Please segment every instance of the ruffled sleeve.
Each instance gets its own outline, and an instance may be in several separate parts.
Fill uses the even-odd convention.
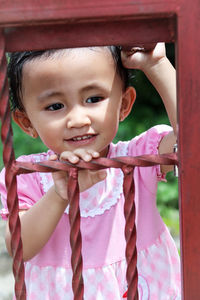
[[[38,174],[37,172],[35,173],[17,175],[17,191],[19,203],[19,209],[21,210],[28,209],[34,205],[43,195],[43,191],[42,190]],[[1,200],[3,207],[0,212],[1,215],[3,219],[7,219],[9,214],[7,206],[7,191],[5,185],[5,168],[1,171],[0,176],[0,188]],[[17,160],[21,161],[26,162],[34,161],[34,156],[32,155],[28,155],[30,156],[22,156]]]
[[[129,148],[128,153],[131,156],[138,156],[148,154],[158,154],[158,151],[159,145],[163,137],[169,133],[172,129],[170,126],[166,125],[157,125],[133,139],[129,144]],[[161,172],[160,165],[155,166],[155,168],[157,176],[157,178],[160,182],[161,180],[165,181],[165,176],[166,175]]]

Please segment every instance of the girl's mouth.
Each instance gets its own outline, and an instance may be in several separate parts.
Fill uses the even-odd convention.
[[[82,136],[78,136],[71,139],[73,141],[79,141],[89,139],[93,137],[95,135],[86,135]]]
[[[83,145],[91,143],[95,140],[97,135],[87,134],[85,135],[73,137],[67,140],[65,140],[69,143],[79,145]]]

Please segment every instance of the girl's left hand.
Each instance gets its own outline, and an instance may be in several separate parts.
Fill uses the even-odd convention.
[[[144,72],[155,65],[157,65],[162,59],[166,57],[165,43],[157,43],[154,49],[150,51],[146,51],[142,50],[141,51],[139,47],[132,48],[132,51],[124,51],[122,50],[121,54],[122,62],[125,68],[132,69],[139,69],[143,71]]]

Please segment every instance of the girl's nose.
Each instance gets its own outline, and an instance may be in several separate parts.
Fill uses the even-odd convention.
[[[91,120],[87,113],[86,112],[83,108],[78,108],[71,110],[67,115],[67,127],[70,128],[77,128],[89,125],[91,125]]]

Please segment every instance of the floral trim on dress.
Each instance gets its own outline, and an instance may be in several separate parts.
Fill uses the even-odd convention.
[[[89,189],[81,193],[80,194],[80,211],[81,217],[94,217],[98,215],[102,215],[106,211],[116,204],[123,195],[123,173],[121,169],[109,168],[107,171],[107,176],[106,180],[100,182],[93,186]],[[40,181],[44,193],[46,193],[53,184],[51,173],[39,173]],[[115,147],[115,145],[110,145],[110,152],[112,152],[107,155],[114,156],[127,156],[128,152],[128,143],[124,143],[124,147]],[[44,160],[44,155],[35,155],[34,158],[35,162],[38,162]],[[65,213],[69,214],[69,206],[65,209]],[[50,151],[48,151],[48,155],[46,155],[45,159],[49,159]],[[114,150],[114,155],[113,155],[112,150]],[[112,187],[115,186],[115,189]]]

